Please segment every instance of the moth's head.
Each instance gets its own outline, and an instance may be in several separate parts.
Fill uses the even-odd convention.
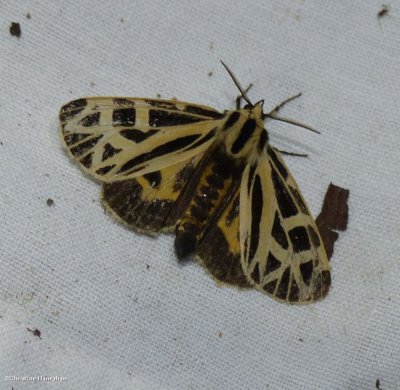
[[[287,99],[281,103],[270,112],[264,115],[263,111],[264,99],[260,100],[254,104],[250,100],[247,95],[247,92],[253,84],[251,84],[245,91],[233,73],[224,62],[220,61],[230,75],[236,86],[239,90],[242,98],[248,103],[244,105],[243,109],[249,111],[249,116],[255,119],[259,127],[263,127],[262,123],[264,119],[269,118],[276,120],[282,121],[288,123],[304,128],[316,133],[320,134],[318,131],[302,123],[286,118],[278,117],[276,114],[279,109],[285,104],[290,101],[302,95],[300,93]],[[238,103],[238,108],[240,108]]]
[[[252,105],[247,104],[243,109],[247,109],[251,112],[250,116],[256,120],[257,126],[264,128],[264,121],[265,115],[263,111],[263,108],[264,100],[261,100]]]
[[[257,124],[257,126],[263,128],[264,126],[264,119],[265,115],[263,112],[263,108],[264,100],[261,100],[254,104],[246,104],[243,109],[248,111],[248,118],[251,118],[255,120]]]
[[[246,109],[256,110],[259,111],[260,109],[262,113],[263,111],[264,99],[260,100],[254,104],[250,103],[252,102],[246,104],[243,108]]]

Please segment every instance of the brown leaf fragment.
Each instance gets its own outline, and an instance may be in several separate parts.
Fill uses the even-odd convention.
[[[347,190],[330,183],[325,196],[321,212],[316,220],[317,224],[321,225],[325,225],[331,229],[339,230],[343,231],[347,229],[348,215],[348,207],[347,202],[349,195],[349,190]]]
[[[348,215],[348,205],[347,203],[350,191],[334,185],[331,182],[326,193],[321,211],[316,220],[316,224],[318,228],[327,253],[328,259],[332,257],[334,250],[334,244],[340,235],[335,230],[343,231],[347,229]]]

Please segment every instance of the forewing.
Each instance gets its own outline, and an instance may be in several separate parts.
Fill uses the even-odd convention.
[[[242,266],[247,279],[256,288],[270,295],[278,300],[294,303],[309,303],[324,297],[328,292],[330,284],[330,267],[320,235],[310,212],[294,180],[276,149],[268,146],[255,163],[247,165],[242,179],[240,195],[240,226],[241,258]]]
[[[64,144],[71,157],[78,162],[84,171],[105,183],[134,178],[189,160],[205,151],[215,139],[217,130],[224,115],[209,107],[171,100],[130,98],[92,97],[73,101],[63,106],[59,115]]]

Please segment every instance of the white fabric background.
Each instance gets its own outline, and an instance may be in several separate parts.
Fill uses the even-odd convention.
[[[43,383],[5,382],[5,376],[65,376],[66,382],[48,384],[49,388],[78,389],[374,389],[378,377],[383,390],[400,389],[400,292],[399,129],[400,3],[392,0],[389,15],[377,20],[381,1],[227,1],[8,1],[0,1],[1,44],[0,67],[0,360],[0,389],[42,389]],[[265,98],[265,110],[301,90],[304,96],[287,106],[282,114],[319,128],[321,136],[284,124],[267,122],[272,144],[287,150],[310,153],[308,159],[285,157],[312,210],[317,214],[329,181],[351,190],[349,227],[336,244],[333,260],[333,286],[326,300],[303,308],[280,304],[258,292],[218,287],[205,271],[194,263],[179,265],[174,256],[172,235],[151,239],[125,230],[104,213],[98,199],[100,186],[82,173],[61,148],[57,115],[61,105],[75,98],[94,95],[172,97],[225,109],[233,107],[237,91],[218,59],[224,59],[244,85],[255,83],[249,97],[255,100]],[[21,22],[21,39],[9,35],[10,22]],[[42,340],[32,335],[26,328],[42,330]],[[46,205],[47,198],[55,199],[53,208]]]

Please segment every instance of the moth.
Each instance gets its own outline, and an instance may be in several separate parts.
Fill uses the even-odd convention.
[[[287,168],[278,150],[271,145],[263,122],[268,117],[307,127],[297,122],[276,116],[277,111],[293,97],[280,104],[268,114],[263,113],[263,99],[254,104],[228,67],[224,65],[241,93],[235,109],[222,112],[207,106],[172,100],[126,97],[90,97],[71,101],[61,108],[59,116],[64,146],[73,160],[77,161],[82,169],[103,184],[101,198],[104,206],[115,219],[137,232],[154,235],[164,232],[175,232],[175,253],[180,260],[193,254],[217,281],[241,287],[252,287],[271,296],[279,301],[298,304],[314,302],[327,294],[331,281],[330,266],[319,231],[298,186]],[[247,102],[241,108],[241,99]]]

